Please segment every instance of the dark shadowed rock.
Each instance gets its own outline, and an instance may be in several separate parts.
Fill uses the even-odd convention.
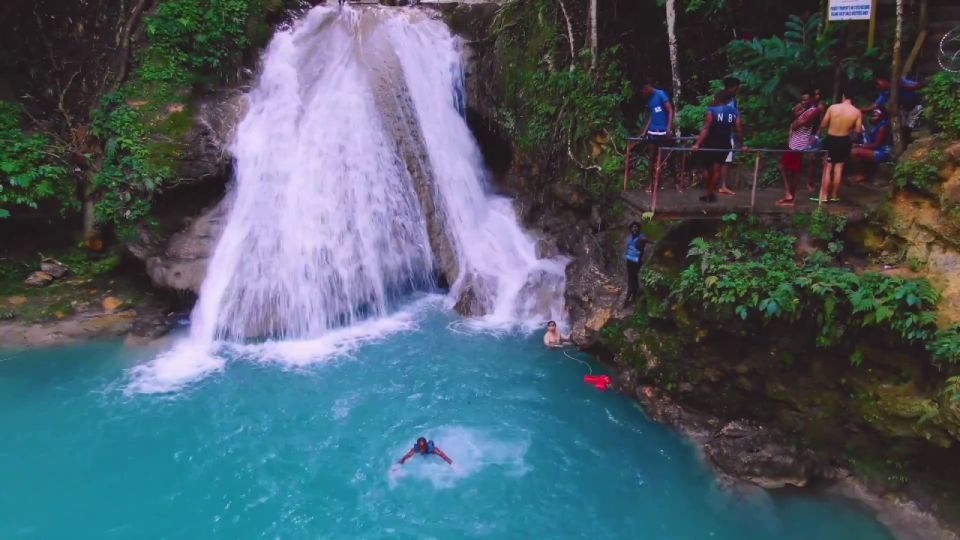
[[[70,271],[68,267],[59,261],[50,258],[42,260],[40,270],[56,279],[61,278],[69,274]]]
[[[705,453],[718,468],[731,475],[751,482],[767,489],[779,488],[789,485],[800,487],[805,486],[817,471],[812,453],[788,442],[790,439],[773,430],[747,420],[738,420],[727,423],[704,444]]]
[[[491,295],[487,292],[486,285],[482,280],[472,274],[465,277],[465,284],[454,307],[455,311],[466,317],[479,317],[491,312],[493,307],[490,301]]]

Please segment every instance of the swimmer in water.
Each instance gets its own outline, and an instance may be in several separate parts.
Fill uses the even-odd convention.
[[[453,462],[442,450],[435,446],[433,441],[427,441],[423,436],[417,439],[415,444],[412,449],[399,460],[399,464],[402,465],[409,459],[416,454],[420,454],[426,456],[432,454],[436,455],[452,466]]]
[[[563,335],[558,329],[555,321],[549,321],[547,325],[547,330],[543,339],[544,345],[548,347],[562,347],[564,343],[573,343],[573,340],[568,336]]]

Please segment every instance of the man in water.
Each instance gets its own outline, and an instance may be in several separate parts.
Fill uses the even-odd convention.
[[[412,449],[399,460],[399,464],[402,465],[409,459],[416,454],[419,454],[425,456],[432,454],[436,455],[452,466],[453,462],[442,450],[435,446],[433,441],[428,441],[423,437],[419,437]]]
[[[828,132],[822,146],[827,153],[820,190],[819,197],[812,197],[811,200],[822,203],[839,201],[839,191],[843,173],[844,165],[850,157],[852,147],[851,132],[859,136],[863,132],[862,115],[859,109],[853,105],[849,96],[849,91],[844,91],[842,95],[842,101],[829,107],[821,123],[821,129],[827,128]]]
[[[543,341],[544,345],[548,347],[562,347],[564,343],[573,343],[569,336],[566,336],[561,333],[558,328],[556,322],[551,320],[547,325],[547,330],[544,336]]]
[[[636,300],[636,296],[639,288],[639,279],[638,274],[641,267],[644,249],[647,242],[647,238],[640,230],[639,222],[632,222],[629,227],[629,233],[625,253],[625,258],[627,270],[627,295],[623,307],[627,307],[632,302]]]

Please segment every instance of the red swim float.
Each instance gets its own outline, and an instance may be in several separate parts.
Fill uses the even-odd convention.
[[[612,380],[609,375],[584,375],[583,380],[587,383],[592,385],[599,390],[603,391],[607,389],[612,382]]]

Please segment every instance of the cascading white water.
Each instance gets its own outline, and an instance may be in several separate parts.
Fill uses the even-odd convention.
[[[413,23],[406,17],[394,17],[386,20],[385,31],[395,46],[403,68],[404,77],[415,106],[435,180],[435,187],[441,197],[446,226],[453,238],[460,271],[450,294],[457,299],[469,286],[486,307],[486,322],[498,325],[539,323],[547,319],[562,320],[565,260],[537,258],[534,239],[520,228],[510,200],[489,195],[486,190],[487,174],[480,150],[463,117],[460,105],[463,96],[462,55],[458,41],[443,24],[428,19]]]
[[[436,266],[454,273],[450,292],[451,304],[467,292],[484,310],[483,322],[499,326],[540,324],[545,318],[562,319],[565,260],[537,258],[534,239],[520,228],[509,200],[489,194],[481,152],[462,115],[462,56],[458,41],[442,23],[415,9],[337,8],[317,6],[293,27],[275,35],[264,56],[262,74],[248,98],[248,112],[239,126],[234,147],[237,176],[227,224],[215,250],[192,317],[191,337],[168,355],[137,369],[140,377],[177,383],[223,365],[215,355],[216,343],[254,337],[289,340],[313,339],[340,332],[362,319],[376,319],[388,312],[392,299],[407,291],[429,288]],[[445,246],[435,257],[430,243]],[[453,256],[435,265],[449,250]]]

